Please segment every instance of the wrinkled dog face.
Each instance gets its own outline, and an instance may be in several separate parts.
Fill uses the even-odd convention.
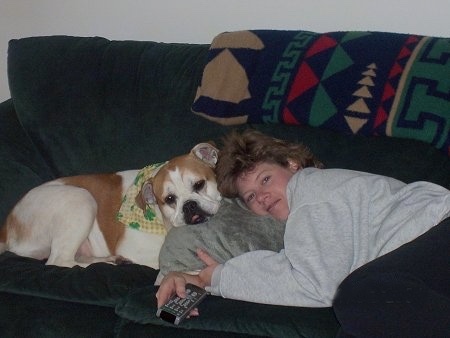
[[[167,168],[166,176],[170,179],[163,180],[161,201],[158,200],[158,204],[163,217],[171,225],[176,227],[189,224],[198,224],[206,221],[217,212],[220,204],[221,196],[217,189],[216,181],[213,172],[211,176],[208,170],[201,171],[186,167],[176,167],[172,169]],[[205,167],[204,169],[210,169]]]
[[[177,157],[171,160],[158,171],[149,184],[151,184],[154,201],[158,204],[159,210],[166,226],[168,229],[185,225],[202,223],[206,221],[217,212],[222,198],[217,189],[215,174],[213,169],[217,160],[218,149],[207,143],[201,143],[192,149],[189,154]],[[147,195],[147,203],[149,199]]]

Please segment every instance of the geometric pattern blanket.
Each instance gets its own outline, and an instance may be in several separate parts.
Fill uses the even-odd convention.
[[[350,31],[344,32],[317,33],[306,31],[254,30],[223,33],[215,37],[210,47],[200,86],[191,111],[221,124],[264,123],[281,123],[295,125],[307,125],[335,130],[346,133],[417,139],[431,144],[450,156],[450,39],[395,33]]]

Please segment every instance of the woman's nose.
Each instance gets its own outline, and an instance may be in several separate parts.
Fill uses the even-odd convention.
[[[263,190],[261,190],[256,193],[256,199],[259,203],[263,203],[267,197],[268,193]]]

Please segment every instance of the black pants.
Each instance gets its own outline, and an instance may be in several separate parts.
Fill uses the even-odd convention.
[[[351,273],[342,283],[339,288],[333,304],[336,316],[342,327],[338,337],[450,337],[450,217],[429,231],[411,242],[365,265]]]

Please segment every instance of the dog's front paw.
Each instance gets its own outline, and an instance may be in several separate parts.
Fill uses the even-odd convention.
[[[114,263],[117,265],[123,265],[132,264],[134,263],[130,260],[124,257],[120,256],[116,256]]]

